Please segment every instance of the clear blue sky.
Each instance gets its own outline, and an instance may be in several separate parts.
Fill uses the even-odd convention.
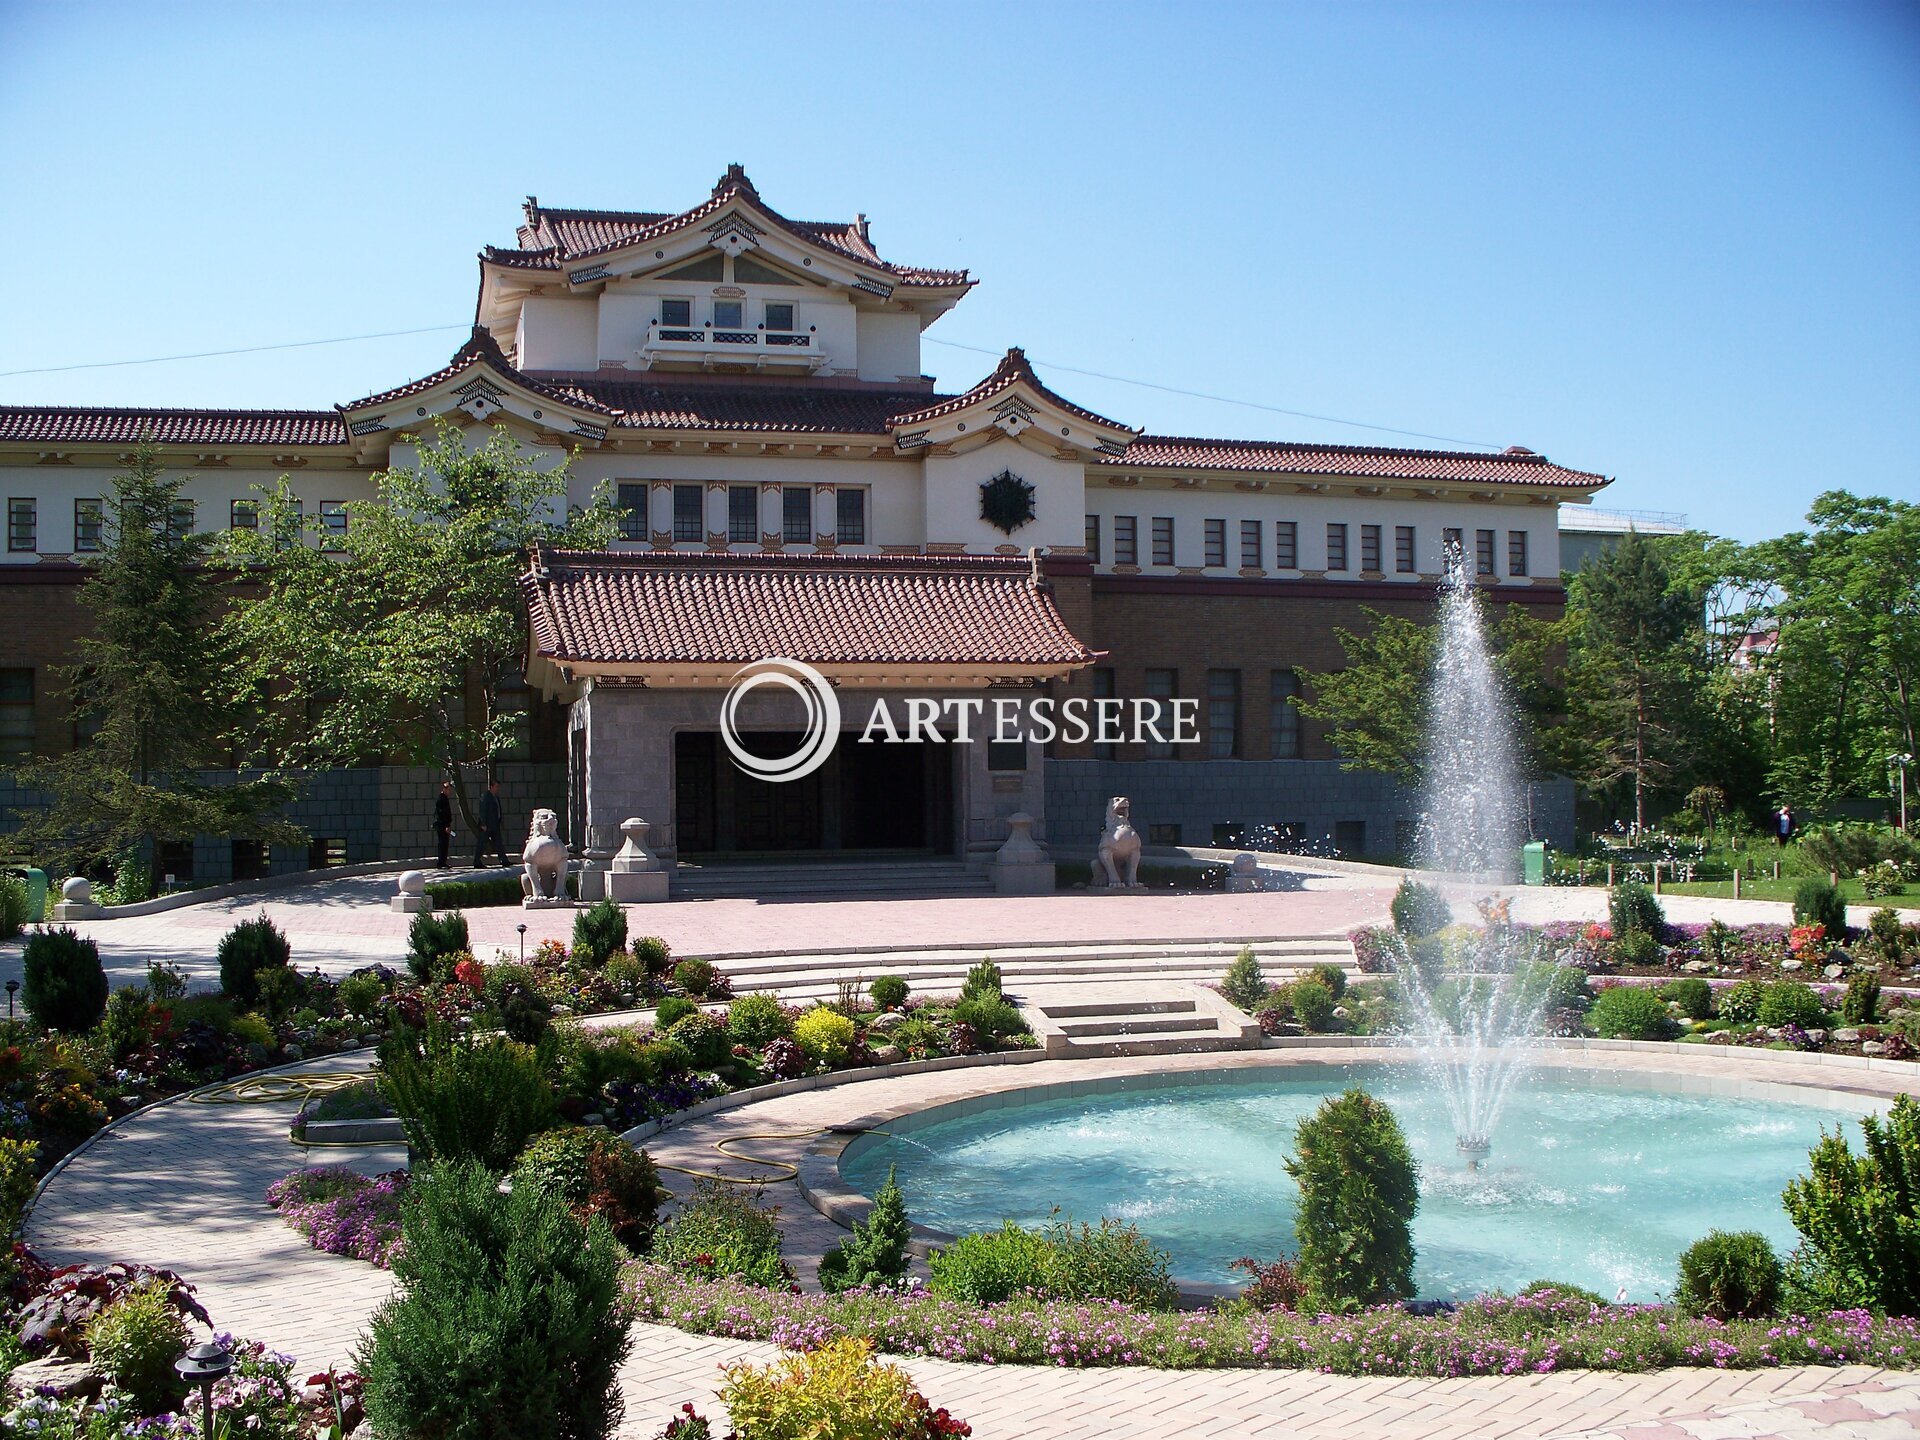
[[[972,267],[981,285],[927,336],[992,351],[1020,342],[1071,399],[1157,432],[1417,444],[1371,431],[1066,374],[1048,363],[1473,442],[1518,443],[1619,478],[1603,504],[1684,511],[1698,524],[1747,540],[1793,527],[1816,492],[1835,485],[1920,499],[1920,6],[1888,4],[1418,5],[605,5],[563,11],[530,4],[121,5],[0,2],[0,209],[14,254],[0,281],[0,372],[442,325],[444,333],[182,363],[0,377],[0,402],[326,407],[437,368],[472,318],[480,244],[510,242],[524,194],[558,205],[676,210],[699,202],[728,161],[743,161],[768,202],[797,219],[869,214],[881,253],[915,263]],[[977,380],[990,357],[929,342],[926,366],[949,388]]]

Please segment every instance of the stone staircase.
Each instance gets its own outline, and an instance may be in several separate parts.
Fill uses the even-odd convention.
[[[872,897],[936,898],[992,895],[992,884],[985,871],[969,870],[962,862],[946,859],[875,858],[856,860],[774,862],[720,862],[697,865],[681,864],[671,879],[671,899],[724,898],[785,899]]]
[[[1153,982],[1088,986],[1051,985],[1016,994],[1021,1009],[1049,1059],[1177,1054],[1260,1048],[1263,1039],[1257,1023],[1199,984],[1171,985]]]

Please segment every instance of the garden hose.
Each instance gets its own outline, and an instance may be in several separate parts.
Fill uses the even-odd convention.
[[[754,1140],[806,1140],[822,1134],[847,1131],[845,1126],[824,1126],[800,1132],[759,1132],[725,1137],[713,1142],[713,1148],[727,1158],[783,1172],[765,1176],[743,1177],[679,1166],[658,1161],[654,1162],[656,1169],[727,1184],[762,1186],[797,1179],[799,1165],[791,1161],[734,1152],[727,1147]],[[889,1132],[877,1130],[861,1130],[857,1132],[885,1135]]]
[[[306,1101],[367,1081],[368,1072],[330,1071],[326,1072],[272,1072],[243,1076],[227,1083],[195,1092],[185,1098],[191,1103],[210,1105],[250,1105]],[[335,1140],[309,1140],[299,1135],[289,1134],[289,1143],[304,1149],[325,1148],[347,1148],[362,1149],[375,1142]]]

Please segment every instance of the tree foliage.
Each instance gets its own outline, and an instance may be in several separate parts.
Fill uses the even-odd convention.
[[[304,521],[317,545],[287,543],[304,525],[285,481],[264,497],[259,530],[234,533],[232,550],[259,577],[259,595],[234,607],[225,635],[244,663],[236,669],[236,689],[258,719],[255,740],[287,764],[329,766],[375,763],[390,758],[436,768],[448,777],[469,827],[475,818],[462,766],[487,763],[515,743],[515,715],[500,706],[501,685],[517,672],[527,644],[519,578],[535,545],[596,549],[617,535],[617,514],[601,488],[582,511],[566,508],[566,466],[523,449],[504,426],[476,445],[467,433],[443,424],[418,448],[416,465],[377,473],[373,500],[349,502],[344,534]]]
[[[101,547],[77,596],[88,624],[74,644],[75,665],[61,669],[72,713],[92,733],[65,754],[21,767],[20,781],[51,796],[48,809],[29,820],[18,838],[22,846],[82,869],[162,841],[185,841],[200,833],[296,843],[302,833],[275,813],[295,792],[289,781],[273,773],[228,784],[209,784],[195,771],[232,759],[227,742],[234,715],[221,680],[234,658],[217,631],[222,579],[209,565],[212,534],[192,529],[185,476],[167,473],[151,443],[142,442],[122,465],[103,508]]]

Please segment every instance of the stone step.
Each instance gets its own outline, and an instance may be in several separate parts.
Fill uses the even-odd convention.
[[[1203,1034],[1095,1039],[1068,1037],[1064,1052],[1058,1058],[1075,1059],[1112,1058],[1140,1055],[1184,1054],[1259,1048],[1260,1042],[1218,1032]]]
[[[730,976],[772,969],[788,973],[862,966],[871,969],[906,966],[958,966],[964,969],[991,955],[1005,969],[1011,966],[1064,964],[1079,961],[1135,961],[1215,964],[1223,967],[1239,954],[1240,943],[1194,942],[1133,942],[1038,946],[983,945],[968,947],[755,956],[715,960]],[[1254,952],[1264,967],[1270,963],[1303,967],[1328,960],[1351,967],[1352,948],[1343,937],[1328,936],[1253,942]]]
[[[1161,969],[1130,984],[1109,981],[1056,986],[1036,985],[1013,993],[1049,1058],[1083,1058],[1143,1054],[1191,1053],[1256,1047],[1263,1041],[1257,1026],[1212,991],[1191,980],[1171,980]]]
[[[1121,1016],[1180,1014],[1193,1015],[1198,1008],[1192,999],[1117,1000],[1103,1002],[1051,1003],[1045,1005],[1046,1013],[1058,1020],[1091,1019]]]
[[[1062,1032],[1074,1039],[1104,1037],[1134,1037],[1149,1039],[1179,1034],[1205,1033],[1219,1035],[1224,1033],[1214,1016],[1189,1013],[1175,1015],[1161,1009],[1119,1015],[1112,1018],[1068,1021],[1059,1025]]]
[[[833,994],[840,979],[857,982],[863,987],[881,974],[902,974],[920,995],[956,992],[967,976],[968,966],[907,968],[884,964],[789,974],[782,972],[727,972],[737,994],[754,989],[775,989],[796,995]],[[1114,964],[1077,964],[1046,968],[1002,965],[1003,982],[1010,988],[1046,987],[1084,981],[1102,981],[1117,984],[1146,984],[1171,980],[1218,981],[1224,966],[1202,962],[1187,964],[1121,962]],[[1270,983],[1282,983],[1311,967],[1303,965],[1295,967],[1268,967],[1266,974]],[[1360,978],[1358,971],[1345,967],[1350,980]]]

